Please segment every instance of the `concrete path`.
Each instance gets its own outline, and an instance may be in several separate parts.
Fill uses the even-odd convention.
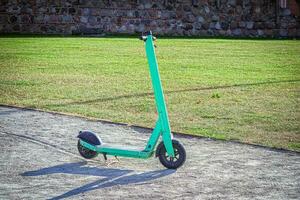
[[[93,161],[86,161],[80,157],[76,146],[77,140],[76,136],[80,130],[87,129],[97,132],[106,143],[112,143],[139,146],[144,146],[149,135],[149,130],[139,130],[129,127],[86,120],[81,118],[6,107],[0,107],[0,199],[59,199],[63,198],[78,199],[225,199],[300,199],[300,154],[286,151],[278,151],[249,145],[195,138],[177,137],[185,146],[187,153],[187,160],[184,166],[176,171],[164,169],[156,157],[144,160],[124,158],[118,163],[105,166],[104,159],[100,156]],[[111,162],[115,158],[110,158]]]

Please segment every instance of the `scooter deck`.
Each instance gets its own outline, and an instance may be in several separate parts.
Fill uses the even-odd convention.
[[[99,148],[104,149],[102,148],[109,149],[117,149],[122,150],[137,151],[143,151],[144,149],[144,148],[133,146],[124,146],[126,145],[122,146],[123,145],[108,144],[105,143],[101,145],[96,146]]]
[[[148,158],[153,155],[154,152],[148,151],[144,151],[144,149],[143,148],[135,147],[121,146],[104,144],[100,145],[92,145],[88,143],[81,140],[80,141],[81,145],[89,149],[103,154],[117,156],[129,157],[140,158]]]

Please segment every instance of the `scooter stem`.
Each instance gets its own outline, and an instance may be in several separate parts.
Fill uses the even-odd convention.
[[[163,141],[168,154],[171,156],[174,156],[174,150],[172,144],[173,134],[172,136],[168,115],[163,90],[160,77],[159,72],[155,51],[153,40],[154,40],[151,31],[149,31],[146,36],[147,37],[143,36],[142,37],[145,42],[146,54],[149,66],[152,83],[155,99],[156,106],[158,114],[158,123],[160,123],[162,138],[163,136]]]

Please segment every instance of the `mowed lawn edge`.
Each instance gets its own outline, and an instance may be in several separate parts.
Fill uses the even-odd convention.
[[[243,142],[300,151],[299,123],[299,115],[300,49],[300,42],[296,40],[243,40],[221,39],[158,39],[157,44],[157,56],[166,98],[172,131],[226,140],[237,140]],[[8,37],[0,37],[1,50],[0,55],[0,90],[1,94],[0,103],[44,110],[70,113],[115,122],[137,125],[152,128],[156,119],[155,106],[143,42],[133,38],[102,38],[20,37]]]

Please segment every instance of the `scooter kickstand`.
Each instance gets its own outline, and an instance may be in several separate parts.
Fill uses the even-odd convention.
[[[107,161],[107,157],[106,154],[103,154],[103,156],[105,160],[105,163]]]
[[[106,166],[108,167],[113,164],[120,162],[120,161],[117,157],[116,155],[115,157],[117,161],[113,161],[109,162],[107,158],[106,154],[103,154],[105,161]]]

